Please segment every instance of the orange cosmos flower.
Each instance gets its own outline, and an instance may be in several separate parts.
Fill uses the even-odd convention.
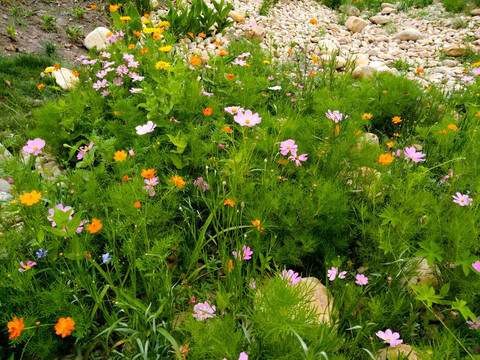
[[[222,130],[226,132],[231,133],[233,131],[231,127],[229,126],[225,126],[227,127],[223,127]]]
[[[394,144],[392,143],[394,142],[387,142],[386,144],[388,148],[392,148]]]
[[[400,134],[396,133],[393,133],[393,136],[397,137],[401,137]]]
[[[10,333],[9,340],[13,339],[14,337],[16,341],[19,335],[20,336],[22,330],[24,329],[23,318],[19,318],[21,319],[19,320],[15,317],[14,316],[13,321],[7,323],[8,331]]]
[[[191,32],[187,32],[187,33],[191,38],[192,36],[192,39],[195,37],[193,33]]]
[[[134,202],[134,205],[132,205],[136,208],[140,208],[141,207],[141,203],[139,202]]]
[[[75,70],[72,70],[71,72],[73,76],[75,76],[77,79],[79,76],[79,72]]]
[[[41,197],[41,192],[37,192],[36,190],[31,191],[33,192],[28,193],[24,193],[24,194],[19,196],[19,199],[22,204],[27,204],[25,205],[30,206],[36,203],[38,203]]]
[[[199,33],[198,36],[202,38],[206,38],[206,34],[204,33]]]
[[[109,8],[110,12],[116,12],[120,7],[117,5],[110,5]]]
[[[362,119],[365,120],[370,119],[372,118],[372,114],[370,113],[365,113],[362,115]]]
[[[38,85],[37,86],[38,90],[40,90],[46,86],[46,85],[42,83]]]
[[[99,219],[93,218],[92,221],[92,223],[87,225],[86,229],[90,232],[90,234],[96,233],[102,229],[103,225]]]
[[[141,54],[145,54],[149,53],[149,50],[144,48],[143,48],[140,50]]]
[[[226,199],[224,202],[224,206],[231,205],[229,206],[233,207],[235,203],[230,199]]]
[[[55,326],[56,333],[57,335],[61,335],[62,337],[63,338],[71,334],[71,331],[75,329],[74,328],[75,322],[69,317],[65,318],[60,318]]]
[[[288,49],[288,52],[289,54],[293,52],[293,49]]]
[[[98,7],[96,6],[98,5],[91,4],[93,5],[91,5],[86,9],[89,10],[93,10]]]
[[[204,109],[203,110],[203,114],[206,116],[210,116],[212,114],[213,108],[208,107]]]
[[[142,170],[141,176],[146,179],[153,179],[155,176],[156,170],[152,169],[147,169],[149,170],[143,169]]]
[[[126,160],[127,158],[127,153],[123,150],[119,151],[116,151],[114,154],[114,160],[118,162],[122,162]]]
[[[216,41],[215,40],[214,45],[221,46],[222,44],[222,42],[220,41]]]
[[[60,69],[60,65],[59,64],[55,64],[54,67],[55,71],[58,71]]]
[[[252,225],[256,227],[258,231],[263,232],[264,228],[262,226],[261,228],[260,220],[256,219],[257,220],[251,220]]]
[[[317,23],[319,22],[315,19],[313,18],[309,20],[310,24],[315,25],[319,24]]]
[[[201,60],[198,56],[194,56],[190,58],[190,63],[194,66],[200,65],[201,64]]]
[[[383,94],[387,94],[389,92],[385,90],[382,91]]]
[[[129,44],[128,48],[130,49],[134,49],[135,48],[135,44]]]
[[[402,121],[401,117],[397,116],[396,116],[392,118],[392,122],[395,124],[397,124],[401,122],[402,122]]]
[[[154,33],[153,33],[152,37],[154,38],[152,39],[159,40],[161,37],[160,33],[156,32]]]
[[[387,153],[385,154],[381,154],[379,158],[379,162],[383,165],[387,165],[391,163],[392,162],[394,158],[391,154]]]
[[[126,175],[122,178],[122,182],[126,182],[130,180],[132,180],[132,178],[131,178]]]
[[[141,33],[139,31],[133,30],[132,33],[136,36],[140,38],[141,37]]]
[[[416,71],[418,74],[423,73],[424,73],[424,69],[422,68],[417,68]]]
[[[144,14],[143,17],[145,18],[149,18],[153,15],[149,14]]]
[[[234,79],[235,76],[233,74],[227,73],[225,76],[230,79]]]
[[[311,72],[310,76],[313,78],[317,77],[316,76],[316,73],[312,72]]]
[[[475,117],[480,117],[480,111],[478,111],[475,115]]]
[[[220,56],[224,56],[228,55],[228,51],[227,53],[223,48],[218,54]]]
[[[455,131],[459,128],[454,124],[449,124],[447,127],[452,130]]]
[[[312,56],[312,60],[314,64],[318,64],[319,60],[318,62],[318,57],[314,55]]]
[[[437,132],[440,134],[447,134],[447,132],[444,128],[443,130]]]
[[[183,187],[186,183],[180,176],[176,175],[172,175],[172,179],[168,181],[175,183],[174,184],[174,185],[180,188],[184,188]]]

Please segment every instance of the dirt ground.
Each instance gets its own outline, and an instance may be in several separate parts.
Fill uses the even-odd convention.
[[[45,54],[45,43],[50,42],[55,44],[57,49],[57,61],[70,62],[78,56],[87,53],[87,49],[83,45],[83,40],[86,35],[98,26],[104,26],[109,27],[107,16],[108,5],[104,2],[79,0],[0,0],[0,56],[10,56],[18,52],[27,53]],[[65,30],[67,26],[71,28],[77,26],[83,30],[83,34],[75,43],[68,37]],[[42,29],[45,23],[42,19],[42,15],[50,15],[55,17],[55,30]],[[16,37],[13,42],[6,28],[15,22]],[[80,8],[86,11],[82,19],[77,20],[73,8]],[[90,10],[92,4],[97,6]]]

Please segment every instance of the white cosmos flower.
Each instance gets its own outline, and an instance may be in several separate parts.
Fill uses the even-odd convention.
[[[148,121],[147,124],[146,124],[142,126],[137,126],[136,129],[136,133],[139,135],[145,135],[145,134],[153,132],[157,125],[152,122],[153,121]]]

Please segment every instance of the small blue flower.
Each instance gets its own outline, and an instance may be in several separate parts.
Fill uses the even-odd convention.
[[[36,252],[36,254],[39,259],[43,259],[44,257],[48,252],[48,250],[43,251],[43,248],[40,248],[39,251]]]
[[[106,253],[102,255],[102,259],[103,263],[108,263],[111,259],[112,261],[112,259],[109,254],[110,253]]]

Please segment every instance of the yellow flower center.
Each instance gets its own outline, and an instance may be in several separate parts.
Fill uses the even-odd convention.
[[[290,148],[290,146],[287,146],[286,149],[289,150]]]
[[[250,120],[248,119],[244,122],[247,124],[251,123],[250,122]]]
[[[462,199],[461,198],[461,202],[464,202],[466,200]]]
[[[387,342],[391,342],[391,339],[387,338],[386,340]]]
[[[414,157],[415,156],[411,155],[411,158],[414,159]]]
[[[86,151],[90,150],[90,148],[86,146],[84,149],[84,151]]]
[[[30,270],[31,268],[31,266],[27,265],[25,268],[25,270]]]
[[[233,113],[237,112],[237,108],[232,108],[232,110],[231,110]]]
[[[35,147],[32,149],[37,150],[38,150],[38,147]]]
[[[206,315],[206,313],[202,311],[202,315]]]

